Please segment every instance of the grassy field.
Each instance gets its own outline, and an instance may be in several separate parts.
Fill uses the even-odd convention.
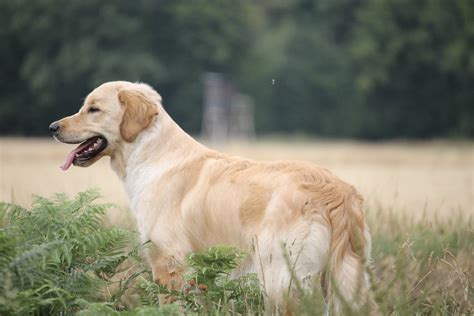
[[[430,315],[467,315],[473,313],[474,229],[472,218],[474,214],[474,143],[422,142],[361,143],[357,142],[332,142],[301,140],[268,140],[248,144],[238,143],[215,147],[231,154],[265,160],[286,159],[307,160],[326,167],[359,189],[366,199],[366,207],[373,236],[373,291],[382,314],[401,315],[425,314]],[[107,213],[108,226],[134,227],[128,222],[127,200],[120,183],[109,167],[106,159],[87,169],[75,168],[63,173],[59,168],[71,147],[45,139],[0,139],[0,201],[14,202],[29,208],[32,201],[32,193],[50,197],[54,192],[64,192],[71,196],[92,187],[99,188],[105,200],[119,206]],[[202,314],[225,311],[221,301],[229,291],[216,285],[214,292],[178,293],[183,303],[175,313],[196,310]],[[263,312],[265,307],[262,302],[255,305],[255,288],[238,288],[239,297],[233,298],[234,310],[247,313]],[[304,296],[298,307],[299,314],[312,314],[322,309],[321,298],[316,290],[314,295]],[[156,304],[158,289],[143,278],[139,300],[145,309]],[[113,296],[106,301],[108,312],[123,309],[133,312],[137,304],[127,305],[126,301]],[[105,307],[76,303],[65,307],[58,303],[59,310],[76,311]],[[99,295],[87,299],[91,302],[103,302],[104,298]],[[0,304],[3,295],[0,289]]]
[[[343,179],[357,187],[365,197],[367,208],[379,208],[419,219],[424,215],[445,217],[461,210],[465,213],[474,214],[474,143],[427,142],[405,143],[401,142],[381,143],[336,142],[280,140],[266,140],[252,143],[235,143],[213,147],[230,154],[262,160],[292,159],[297,160],[306,160],[328,168]],[[0,139],[0,200],[14,202],[27,207],[31,202],[32,194],[48,196],[55,192],[64,192],[71,195],[92,187],[100,188],[106,200],[117,205],[126,213],[127,198],[120,182],[109,166],[108,158],[103,159],[90,168],[72,168],[66,172],[58,169],[73,146],[57,143],[49,139]]]

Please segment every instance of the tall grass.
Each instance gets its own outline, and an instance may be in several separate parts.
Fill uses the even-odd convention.
[[[452,214],[451,218],[441,221],[436,218],[424,217],[424,220],[417,222],[411,221],[406,217],[400,217],[395,214],[390,214],[379,212],[370,217],[370,225],[373,229],[373,253],[375,272],[374,284],[376,297],[383,314],[396,314],[403,315],[426,314],[461,315],[473,313],[474,290],[472,280],[474,269],[474,231],[472,218],[464,215],[460,212]]]
[[[186,285],[179,291],[173,291],[159,286],[153,282],[148,268],[141,258],[140,251],[150,244],[137,244],[135,232],[121,229],[107,229],[102,226],[102,216],[110,205],[97,203],[98,193],[88,190],[71,199],[61,194],[49,199],[37,197],[30,210],[6,203],[0,204],[0,315],[62,315],[78,313],[85,315],[176,315],[185,313],[202,315],[235,314],[239,315],[268,314],[269,310],[265,304],[265,296],[255,275],[247,275],[234,280],[230,274],[245,258],[247,254],[228,246],[220,246],[187,256]],[[368,213],[373,237],[373,262],[367,270],[371,276],[372,291],[382,315],[464,315],[473,313],[474,233],[472,219],[457,213],[448,220],[441,221],[431,218],[415,222],[381,210]],[[319,280],[315,280],[314,290],[309,293],[302,293],[297,301],[291,303],[298,315],[320,315],[325,308],[319,285]],[[173,304],[161,304],[163,297],[174,300]],[[345,314],[357,314],[347,308]]]

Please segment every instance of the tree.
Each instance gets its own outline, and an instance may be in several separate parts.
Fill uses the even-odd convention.
[[[474,137],[474,83],[474,2],[467,0],[419,0],[329,0],[249,1],[214,0],[200,1],[105,0],[63,1],[59,0],[17,1],[0,0],[0,133],[43,134],[51,121],[76,111],[86,94],[99,84],[111,80],[144,81],[154,86],[162,94],[165,106],[176,121],[193,134],[199,131],[202,111],[202,74],[208,71],[223,72],[256,100],[256,130],[261,133],[306,133],[323,136],[375,139],[402,137],[411,138],[444,137]]]
[[[367,118],[365,128],[359,131],[360,136],[372,138],[399,137],[462,136],[474,136],[473,117],[473,108],[470,104],[474,97],[474,60],[471,55],[474,48],[474,2],[461,0],[449,2],[440,0],[409,1],[401,0],[384,0],[382,1],[369,1],[360,8],[351,48],[357,75],[357,86],[363,98],[362,112],[373,114]]]
[[[58,0],[20,1],[1,1],[0,6],[2,17],[0,38],[3,43],[0,53],[2,68],[0,92],[0,133],[46,133],[49,122],[77,110],[86,94],[103,82],[113,80],[144,81],[157,87],[174,117],[192,131],[198,130],[200,113],[200,76],[204,70],[217,70],[232,73],[237,71],[253,38],[250,34],[252,22],[252,13],[248,1],[218,1],[201,2],[179,1],[103,1],[93,0],[65,2]],[[233,12],[243,12],[237,16]]]

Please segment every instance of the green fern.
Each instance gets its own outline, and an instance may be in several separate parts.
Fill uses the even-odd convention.
[[[231,272],[245,260],[248,254],[230,246],[221,245],[188,255],[186,259],[186,265],[190,268],[185,278],[187,280],[183,289],[179,291],[173,291],[157,284],[146,278],[142,278],[138,285],[142,305],[160,305],[160,295],[175,297],[181,308],[181,313],[194,313],[206,315],[211,314],[254,314],[263,313],[263,296],[260,284],[256,275],[252,274],[245,275],[238,278],[231,278]]]
[[[129,257],[127,249],[132,248],[136,234],[122,229],[104,229],[101,224],[102,217],[110,205],[95,203],[100,194],[92,190],[81,193],[74,199],[70,200],[64,195],[57,195],[52,199],[36,197],[31,210],[4,203],[0,204],[1,226],[0,231],[0,315],[46,314],[71,313],[79,309],[79,301],[100,302],[99,291],[110,279],[119,265]]]
[[[212,313],[217,312],[227,314],[227,313],[252,314],[256,312],[263,312],[263,297],[261,288],[257,276],[254,274],[245,275],[238,278],[231,278],[231,273],[244,261],[247,256],[245,252],[241,251],[234,247],[223,245],[208,248],[208,250],[191,254],[187,257],[186,264],[193,269],[186,279],[193,280],[196,284],[198,289],[192,287],[185,298],[195,310],[200,310],[205,313]]]

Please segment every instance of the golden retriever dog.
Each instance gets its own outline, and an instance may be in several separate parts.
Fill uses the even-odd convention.
[[[267,300],[274,311],[288,311],[287,304],[300,293],[294,288],[297,283],[310,290],[319,277],[329,306],[337,311],[348,305],[355,310],[372,303],[365,266],[370,257],[371,239],[362,208],[362,199],[354,187],[342,181],[326,169],[305,162],[287,161],[265,162],[230,156],[210,149],[199,143],[181,129],[163,109],[161,96],[147,84],[118,81],[103,84],[89,94],[79,112],[51,124],[50,129],[56,139],[63,143],[79,144],[69,155],[61,168],[66,171],[71,165],[88,167],[104,156],[110,156],[112,168],[123,182],[143,241],[151,240],[154,245],[146,254],[156,282],[178,290],[183,285],[184,259],[187,254],[219,244],[233,245],[248,252],[250,256],[235,275],[253,272],[258,274]]]

